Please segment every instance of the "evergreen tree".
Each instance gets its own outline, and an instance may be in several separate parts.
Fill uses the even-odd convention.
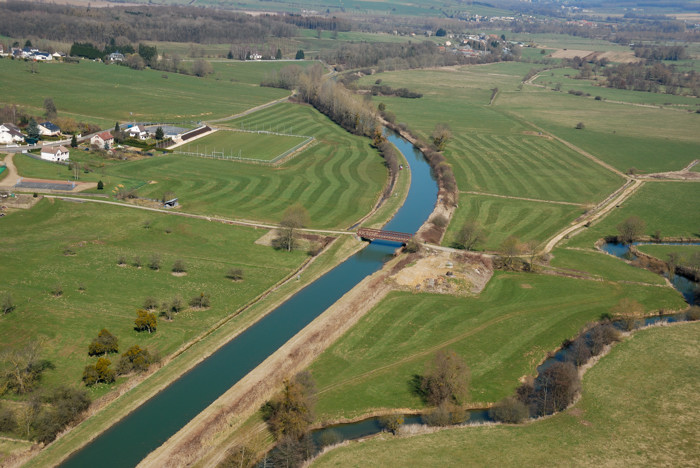
[[[27,130],[28,137],[37,140],[39,139],[40,134],[37,122],[32,118],[31,118],[28,125]]]
[[[156,140],[162,140],[164,137],[164,132],[161,126],[156,129],[155,136]]]
[[[276,52],[275,58],[278,60],[282,59],[282,54],[281,49],[278,48]]]
[[[304,51],[300,49],[300,50],[297,51],[295,58],[297,60],[303,60],[305,57]]]
[[[76,148],[78,145],[77,137],[74,133],[71,138],[71,144],[70,144],[72,148]]]

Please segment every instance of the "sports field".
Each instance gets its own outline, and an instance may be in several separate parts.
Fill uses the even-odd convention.
[[[483,227],[487,234],[487,240],[477,248],[481,250],[498,250],[502,242],[508,237],[512,235],[516,236],[523,242],[535,241],[539,244],[551,237],[564,226],[578,217],[583,211],[582,206],[577,206],[494,197],[465,193],[461,193],[459,199],[459,207],[454,216],[443,241],[443,245],[448,246],[454,245],[458,233],[466,221],[477,221]]]
[[[242,83],[169,73],[148,69],[136,71],[124,66],[110,65],[83,60],[79,64],[61,63],[38,63],[38,73],[32,74],[27,71],[27,64],[22,61],[2,60],[4,90],[0,103],[31,107],[38,114],[42,113],[43,99],[52,96],[60,116],[69,115],[77,120],[94,122],[113,127],[115,121],[196,122],[232,115],[253,107],[285,96],[289,93],[284,90],[260,87],[259,82],[263,75],[254,83]]]
[[[315,137],[318,142],[297,157],[277,168],[178,155],[161,156],[119,165],[110,170],[111,174],[129,179],[143,179],[155,182],[138,189],[140,196],[160,199],[164,191],[172,191],[178,196],[184,211],[234,218],[241,218],[272,222],[280,222],[285,208],[299,202],[308,210],[312,227],[347,228],[372,209],[386,180],[387,172],[380,157],[366,139],[349,134],[311,107],[296,104],[282,103],[242,118],[248,127],[257,123],[259,127],[280,125],[293,122],[293,132]],[[232,129],[241,125],[239,120],[230,122]]]
[[[0,351],[36,342],[42,344],[41,356],[53,362],[57,368],[46,372],[42,385],[50,387],[60,384],[79,385],[83,367],[96,359],[87,356],[87,346],[101,328],[105,327],[118,337],[121,351],[136,343],[167,355],[219,321],[290,273],[307,255],[303,252],[281,252],[254,243],[263,233],[258,230],[147,212],[135,209],[87,203],[71,203],[46,199],[30,210],[14,213],[2,219],[3,234],[0,238],[0,298],[10,292],[17,309],[3,317],[0,329]],[[202,292],[211,295],[211,309],[182,311],[171,323],[159,317],[157,333],[139,333],[133,330],[136,310],[142,307],[146,298],[152,296],[160,303],[180,296],[185,303]],[[171,276],[171,268],[177,259],[185,261],[187,276]],[[224,276],[232,267],[244,270],[244,280],[236,283]],[[154,254],[160,257],[162,267],[157,272],[148,267]],[[58,284],[64,293],[56,298],[50,292]],[[99,395],[109,390],[108,386],[98,386],[92,393]],[[128,265],[118,266],[117,259],[123,255]],[[141,268],[134,266],[136,257],[140,257]]]
[[[695,390],[699,384],[700,370],[697,357],[697,343],[700,338],[700,324],[694,323],[671,327],[658,327],[637,332],[634,337],[616,345],[610,353],[584,375],[581,400],[572,408],[558,415],[523,425],[501,425],[452,429],[414,437],[398,438],[387,435],[333,450],[316,461],[312,466],[439,466],[447,464],[463,466],[693,466],[700,457],[697,421],[700,398]]]
[[[307,141],[306,137],[266,133],[221,130],[174,149],[174,153],[189,153],[189,155],[202,155],[206,157],[231,157],[264,161],[274,160],[295,147]]]
[[[580,328],[609,310],[623,297],[633,297],[650,310],[660,308],[681,308],[685,303],[675,289],[581,280],[541,275],[498,272],[478,298],[459,298],[450,296],[393,292],[316,360],[310,367],[319,388],[317,408],[318,419],[352,418],[382,408],[423,408],[423,402],[410,388],[413,375],[422,373],[425,365],[439,349],[452,349],[462,356],[471,370],[471,388],[469,402],[476,405],[497,401],[513,392],[521,376],[533,373],[536,365],[565,339],[574,336]]]

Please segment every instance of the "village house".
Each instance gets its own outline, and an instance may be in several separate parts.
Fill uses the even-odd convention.
[[[57,147],[46,147],[42,148],[40,155],[42,159],[55,162],[63,161],[67,161],[69,158],[69,150],[63,146],[59,146]]]
[[[125,60],[125,58],[123,54],[119,52],[113,52],[108,55],[107,60],[111,62],[121,62]]]
[[[104,131],[91,137],[90,142],[91,144],[100,148],[111,148],[114,143],[114,139],[112,135],[109,131]]]
[[[18,127],[13,124],[9,123],[3,123],[0,127],[0,144],[5,144],[20,143],[25,141],[24,135],[20,131]]]
[[[61,131],[59,127],[52,123],[47,121],[37,125],[41,136],[56,136],[60,135]]]
[[[147,131],[144,127],[138,125],[134,125],[136,126],[130,127],[127,131],[127,133],[130,138],[136,138],[141,140],[145,140],[147,139],[149,135]]]

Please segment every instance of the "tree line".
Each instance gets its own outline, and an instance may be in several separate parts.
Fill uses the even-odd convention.
[[[250,16],[245,14],[213,9],[171,6],[164,8],[158,6],[97,8],[17,1],[0,2],[0,34],[11,37],[36,37],[53,41],[78,42],[89,42],[107,45],[113,40],[125,39],[132,43],[143,41],[161,41],[207,43],[230,43],[249,40],[253,36],[263,43],[266,38],[290,38],[296,33],[298,18],[288,18],[284,16]]]

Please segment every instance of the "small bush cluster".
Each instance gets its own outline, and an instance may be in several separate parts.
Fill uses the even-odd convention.
[[[88,353],[90,356],[101,355],[118,352],[119,347],[118,344],[118,339],[106,329],[103,328],[98,334],[98,335],[90,344],[88,348]]]
[[[139,373],[148,370],[151,364],[158,361],[157,356],[146,349],[136,345],[131,347],[121,356],[116,368],[117,374],[121,375],[128,374],[132,372],[137,372]]]
[[[210,307],[210,296],[203,292],[197,295],[190,299],[189,304],[191,308],[201,309],[205,309]]]

